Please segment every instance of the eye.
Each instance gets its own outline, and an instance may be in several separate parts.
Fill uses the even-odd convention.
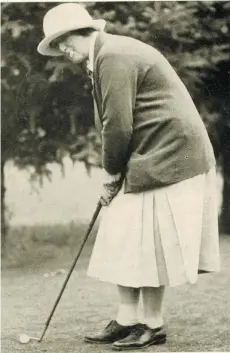
[[[50,47],[54,49],[58,49],[60,41],[60,38],[54,40],[50,43]]]

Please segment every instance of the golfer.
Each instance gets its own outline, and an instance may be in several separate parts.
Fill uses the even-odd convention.
[[[65,3],[52,8],[44,17],[44,29],[45,37],[38,46],[39,53],[43,55],[57,56],[62,55],[74,63],[79,64],[85,62],[92,75],[95,107],[95,124],[102,141],[102,163],[105,177],[100,201],[105,206],[88,269],[88,275],[115,284],[119,294],[119,303],[117,315],[107,326],[93,336],[87,335],[85,341],[92,343],[111,343],[114,350],[139,349],[150,345],[164,343],[166,339],[162,309],[165,287],[196,283],[199,272],[208,272],[219,271],[219,258],[216,191],[215,160],[212,147],[204,125],[194,104],[186,88],[165,57],[156,49],[132,38],[104,33],[105,20],[93,20],[83,6],[75,3]],[[139,317],[138,304],[141,293],[143,298],[143,314]]]

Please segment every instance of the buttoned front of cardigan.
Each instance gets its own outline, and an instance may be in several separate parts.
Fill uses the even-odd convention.
[[[103,33],[99,33],[95,43],[94,60],[94,91],[99,117],[96,125],[101,135],[102,143],[102,164],[107,173],[114,174],[125,171],[125,192],[137,192],[178,182],[206,172],[215,164],[213,150],[204,125],[194,104],[186,88],[174,70],[164,56],[152,47],[141,42],[131,38]]]

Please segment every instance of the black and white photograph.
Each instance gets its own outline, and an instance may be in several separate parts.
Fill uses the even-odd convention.
[[[46,1],[6,1],[1,3],[1,310],[1,348],[3,353],[83,353],[134,352],[230,352],[230,23],[230,1]]]

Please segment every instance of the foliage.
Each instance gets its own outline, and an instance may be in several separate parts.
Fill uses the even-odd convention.
[[[6,3],[3,5],[2,26],[2,103],[3,154],[4,160],[12,159],[20,166],[32,165],[36,167],[36,172],[42,172],[46,163],[54,161],[61,163],[62,157],[67,151],[73,158],[83,157],[87,163],[98,163],[98,160],[87,145],[88,155],[84,148],[81,139],[97,141],[91,130],[88,138],[84,137],[92,125],[92,103],[90,95],[90,84],[81,67],[74,66],[60,58],[55,59],[40,56],[36,51],[37,44],[43,36],[42,31],[42,17],[48,9],[56,5],[56,3]],[[223,63],[228,63],[230,55],[230,33],[228,19],[230,12],[229,2],[169,2],[136,2],[130,3],[98,2],[85,4],[94,17],[104,17],[107,21],[107,31],[135,37],[155,46],[164,52],[186,84],[201,110],[207,118],[217,120],[217,115],[210,116],[206,111],[219,112],[218,106],[227,99],[228,86],[226,80],[215,81],[220,74],[217,70],[223,69]]]
[[[36,47],[41,38],[42,18],[45,13],[52,4],[40,3],[19,3],[15,4],[5,4],[3,11],[2,40],[2,125],[3,134],[2,145],[3,161],[11,159],[20,167],[34,166],[36,174],[48,174],[46,163],[57,162],[61,164],[63,156],[68,153],[73,160],[83,160],[87,166],[91,164],[99,165],[99,148],[100,144],[95,133],[91,128],[92,124],[92,100],[90,94],[90,84],[82,69],[60,59],[56,60],[40,56],[36,51]]]
[[[2,163],[11,159],[20,167],[33,166],[36,174],[49,174],[46,166],[48,162],[57,162],[61,164],[64,155],[69,154],[73,160],[79,159],[85,162],[88,168],[91,164],[100,165],[100,143],[93,128],[93,110],[90,83],[84,72],[84,67],[74,66],[60,58],[43,57],[37,53],[36,48],[43,35],[42,30],[42,19],[47,10],[59,3],[10,3],[4,2],[2,7]],[[162,1],[142,2],[86,2],[85,5],[94,18],[105,18],[107,22],[106,31],[134,37],[156,47],[163,52],[175,68],[191,93],[208,129],[217,156],[224,165],[223,171],[230,176],[230,127],[229,108],[230,56],[230,2],[226,1]]]
[[[223,64],[227,65],[229,70],[230,48],[230,4],[227,0],[220,3],[216,2],[199,2],[195,1],[189,2],[133,2],[131,8],[130,3],[95,3],[91,5],[92,12],[98,16],[103,15],[109,21],[108,26],[108,32],[117,33],[135,37],[156,47],[165,54],[187,86],[198,106],[203,112],[205,107],[210,110],[214,103],[210,101],[210,96],[220,103],[227,98],[225,92],[229,91],[229,81],[220,79],[216,84],[216,80],[220,77]]]

